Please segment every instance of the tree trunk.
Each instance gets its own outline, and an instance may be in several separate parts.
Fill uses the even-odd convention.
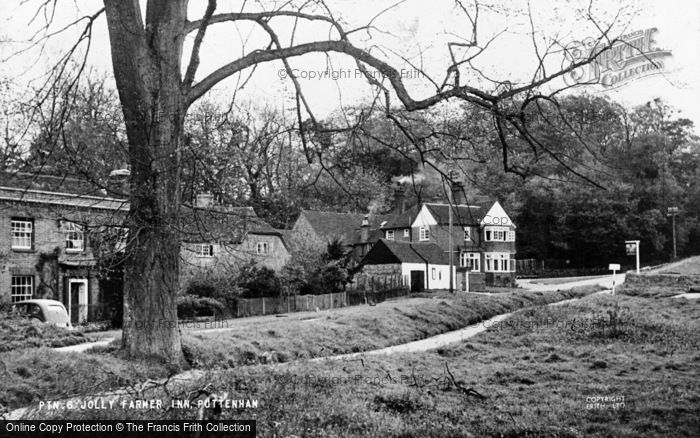
[[[114,73],[124,116],[129,144],[131,170],[128,260],[126,265],[125,285],[123,347],[130,356],[161,360],[180,365],[182,356],[175,301],[178,289],[180,184],[180,149],[186,105],[181,89],[180,68],[183,36],[182,31],[186,17],[186,0],[149,1],[146,13],[146,26],[143,25],[138,1],[104,0],[108,24]]]

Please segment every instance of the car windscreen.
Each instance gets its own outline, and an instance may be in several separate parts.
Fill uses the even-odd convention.
[[[47,305],[47,322],[57,324],[55,323],[61,324],[65,324],[69,322],[67,313],[63,306],[56,305]]]

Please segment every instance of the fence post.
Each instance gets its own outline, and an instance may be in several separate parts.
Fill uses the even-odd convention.
[[[262,297],[262,315],[265,315],[265,297]]]

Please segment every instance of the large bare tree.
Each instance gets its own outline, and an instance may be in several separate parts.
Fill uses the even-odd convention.
[[[480,41],[478,29],[479,16],[484,7],[476,2],[467,5],[458,0],[454,7],[455,13],[463,15],[466,33],[443,47],[448,66],[440,79],[425,78],[434,86],[434,92],[424,98],[415,98],[409,91],[399,68],[392,66],[382,50],[370,50],[371,44],[354,42],[357,34],[369,35],[376,30],[376,16],[363,27],[348,29],[323,0],[274,3],[267,7],[259,2],[243,3],[238,12],[220,12],[216,0],[207,0],[205,13],[193,21],[188,18],[188,0],[147,0],[144,15],[139,0],[104,0],[104,8],[77,21],[84,29],[79,42],[89,41],[94,23],[104,13],[108,25],[112,64],[128,137],[131,172],[130,259],[126,268],[123,346],[132,357],[151,357],[178,364],[182,357],[175,302],[178,285],[178,257],[180,249],[178,226],[180,216],[183,127],[188,108],[217,84],[233,75],[254,73],[257,65],[278,60],[287,70],[295,89],[302,145],[305,140],[302,118],[316,122],[299,80],[294,77],[289,59],[313,53],[350,57],[375,89],[379,104],[390,118],[394,100],[407,111],[417,111],[454,99],[485,109],[493,115],[494,128],[500,134],[505,168],[510,171],[507,159],[508,138],[515,132],[536,149],[541,146],[526,130],[523,107],[556,97],[557,91],[544,91],[548,85],[565,77],[591,61],[616,41],[610,36],[613,20],[604,24],[594,19],[590,7],[582,9],[581,19],[591,21],[599,32],[590,51],[570,55],[572,61],[554,69],[545,60],[554,53],[568,53],[563,44],[556,39],[542,40],[530,19],[536,67],[529,80],[519,83],[497,80],[482,72],[475,62],[487,49],[493,40]],[[200,50],[210,27],[218,23],[252,23],[268,37],[266,45],[248,50],[206,75],[199,74]],[[296,28],[325,25],[329,28],[320,40],[296,42],[294,36]],[[46,14],[56,8],[56,0],[43,0],[41,7]],[[191,52],[184,53],[186,38],[193,35]],[[64,71],[58,66],[53,75],[59,75]],[[66,59],[78,52],[73,47]],[[292,38],[279,36],[288,33],[292,29]],[[43,36],[53,36],[47,29]]]

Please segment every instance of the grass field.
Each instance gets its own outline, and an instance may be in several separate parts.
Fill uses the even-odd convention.
[[[699,347],[700,311],[697,303],[669,298],[652,299],[625,295],[598,295],[565,305],[530,308],[516,313],[514,317],[465,342],[432,352],[368,357],[362,360],[301,362],[279,365],[262,365],[213,372],[172,394],[176,399],[207,385],[213,391],[228,393],[228,398],[259,399],[259,409],[223,409],[220,418],[257,419],[258,436],[318,436],[345,437],[368,436],[410,437],[485,436],[502,437],[547,436],[568,437],[601,436],[697,436],[700,425],[700,351]],[[194,410],[150,412],[118,410],[86,413],[86,417],[105,418],[192,418]],[[150,395],[169,399],[163,392]]]
[[[346,352],[363,351],[410,341],[459,328],[514,309],[587,295],[595,289],[587,288],[569,292],[529,292],[520,290],[495,296],[438,294],[433,298],[404,299],[381,303],[376,306],[359,306],[334,312],[319,312],[317,319],[256,318],[254,325],[243,319],[235,321],[230,330],[222,332],[192,332],[183,334],[183,345],[193,367],[203,369],[239,367],[245,365],[273,362],[285,362],[295,359],[325,356]],[[151,378],[164,377],[173,371],[161,366],[130,362],[123,359],[116,346],[99,348],[87,353],[62,353],[47,349],[29,349],[8,352],[0,357],[0,405],[10,408],[17,408],[42,398],[54,398],[93,393],[130,385]]]

